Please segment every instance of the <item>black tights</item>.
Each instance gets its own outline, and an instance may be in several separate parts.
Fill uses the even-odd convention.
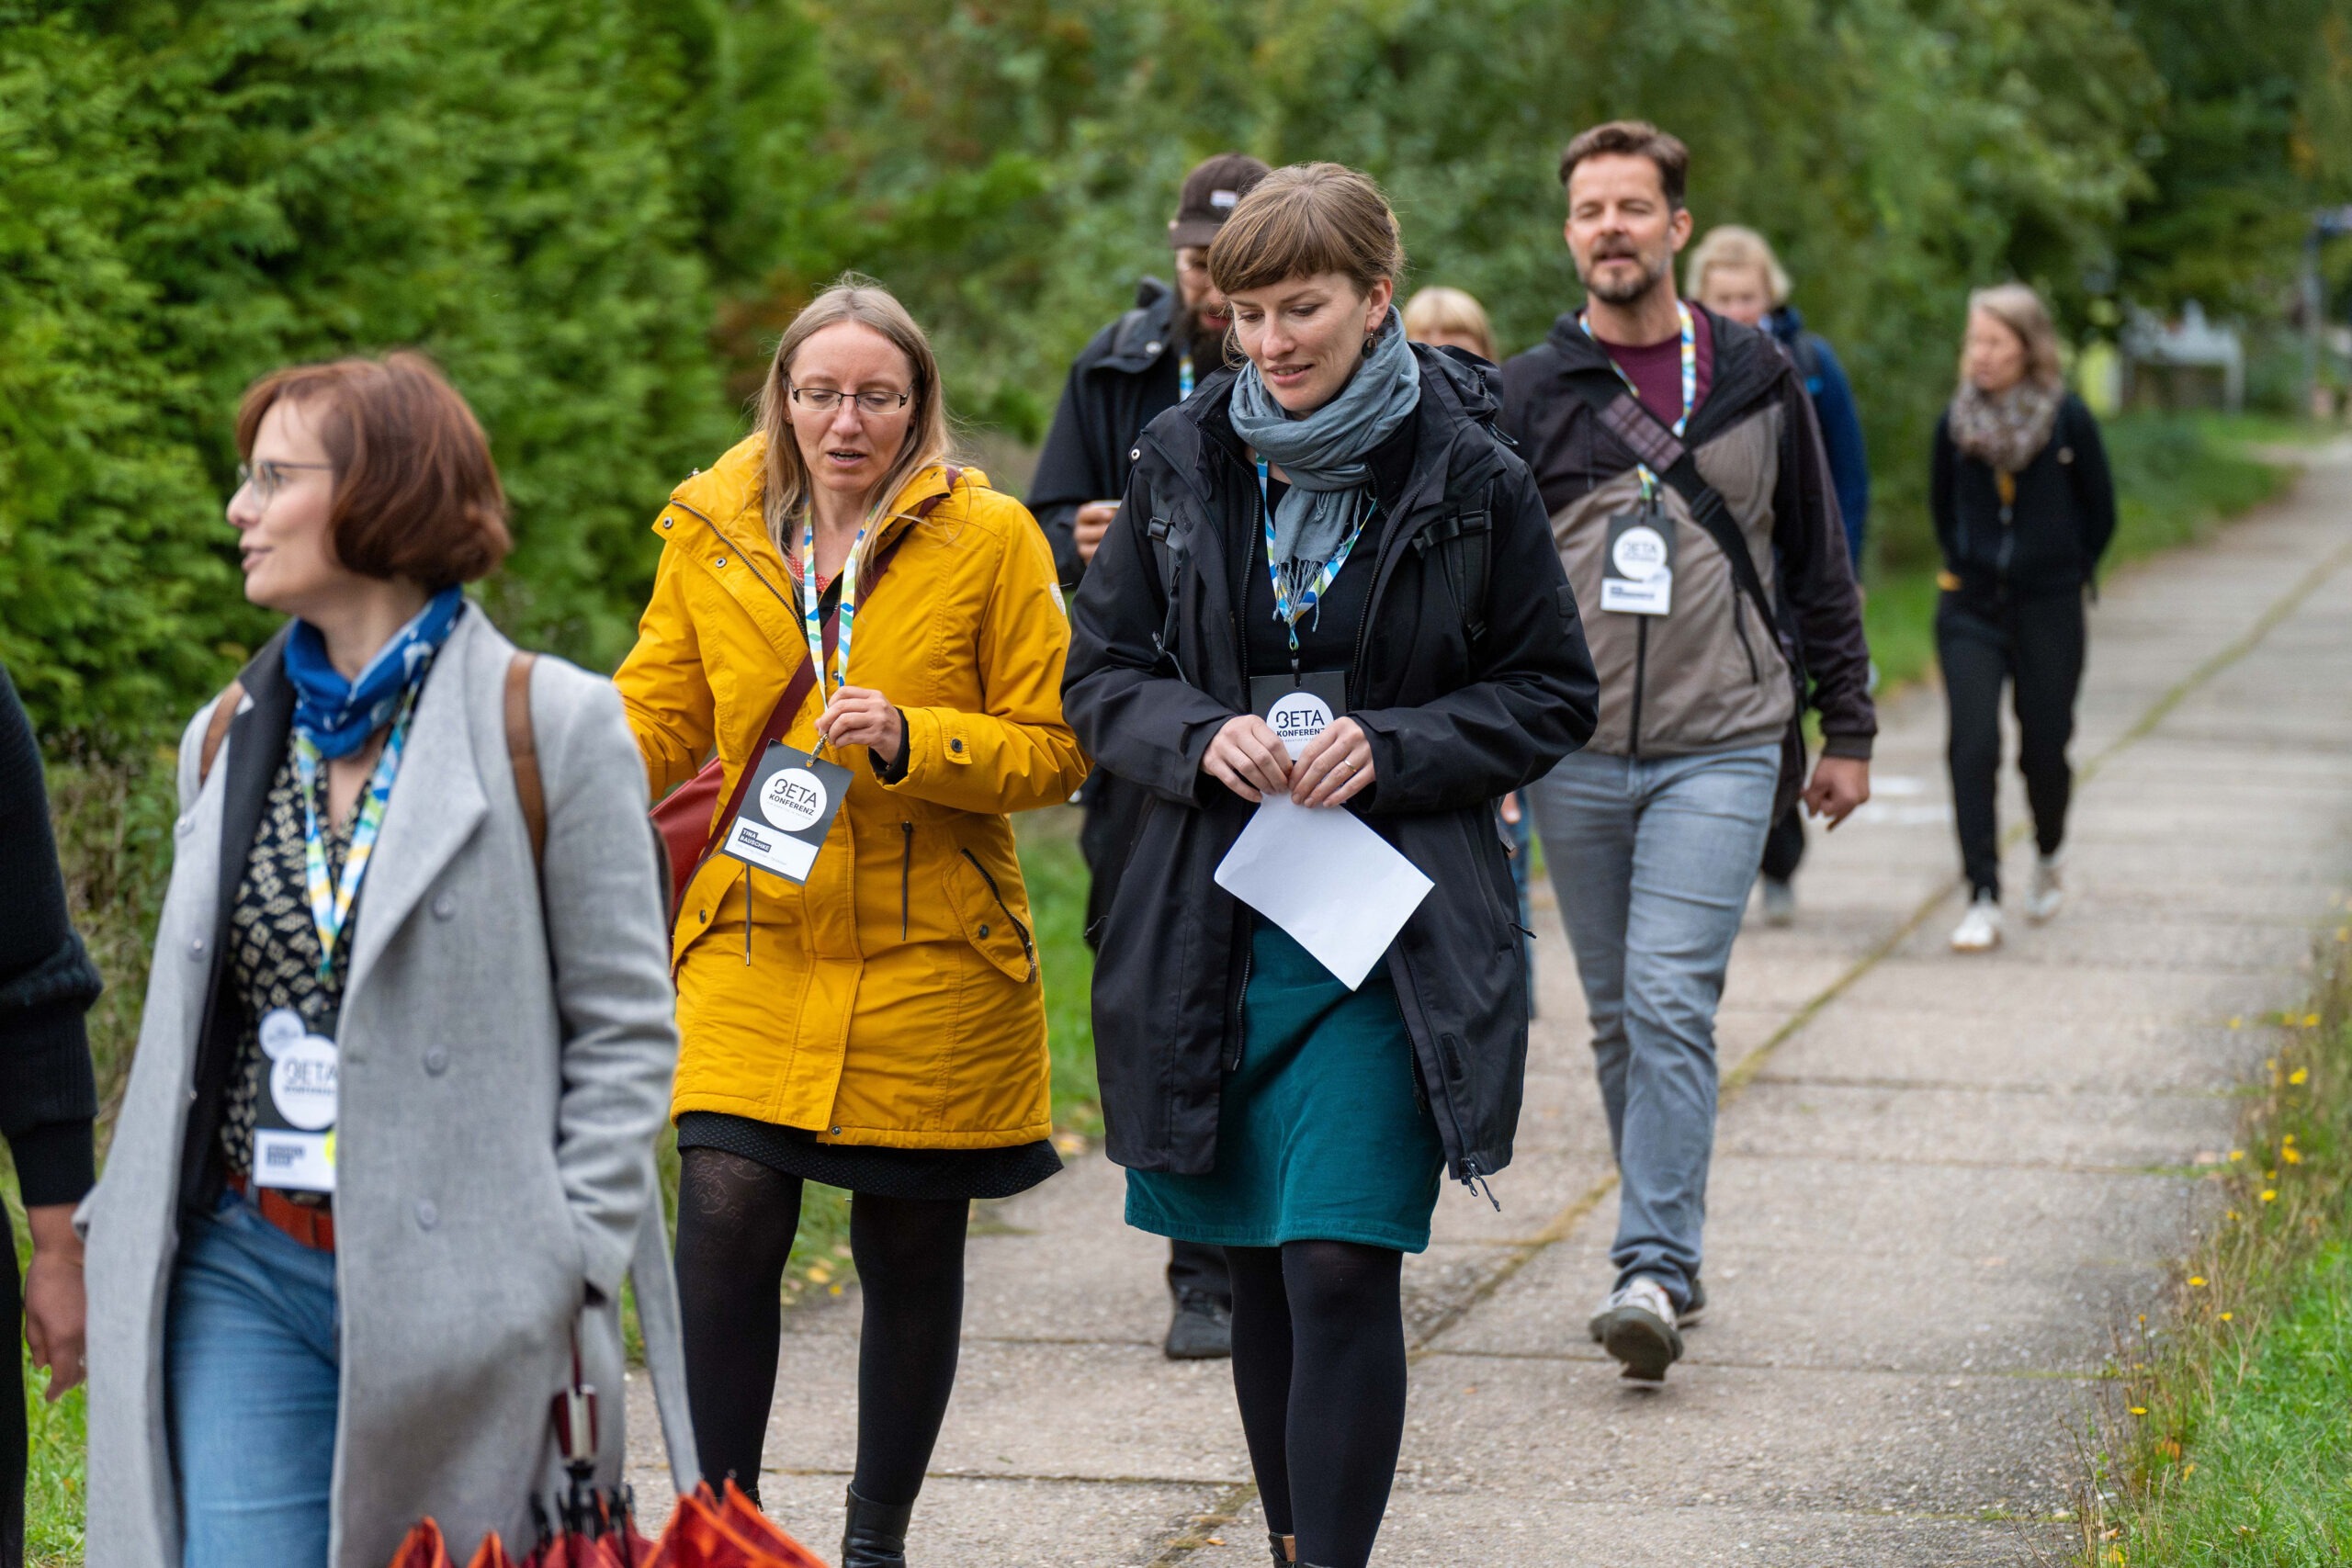
[[[1363,1568],[1369,1559],[1395,1476],[1406,1409],[1407,1365],[1400,1303],[1401,1254],[1394,1250],[1330,1240],[1302,1240],[1273,1248],[1227,1247],[1234,1291],[1233,1371],[1240,1416],[1270,1530],[1296,1537],[1296,1561],[1324,1568]]]
[[[729,1474],[755,1500],[779,1357],[781,1281],[801,1213],[802,1180],[722,1150],[696,1146],[683,1151],[675,1257],[690,1404],[701,1466],[715,1485]],[[959,1346],[967,1203],[961,1200],[910,1200],[858,1192],[852,1201],[851,1247],[862,1286],[863,1311],[855,1468],[851,1484],[863,1499],[888,1506],[911,1505],[919,1493],[956,1379]]]

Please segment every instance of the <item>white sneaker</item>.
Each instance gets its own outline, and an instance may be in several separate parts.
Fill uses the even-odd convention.
[[[1761,878],[1761,908],[1763,921],[1769,928],[1782,929],[1792,926],[1796,917],[1796,902],[1792,885],[1790,881],[1766,876]]]
[[[1950,945],[1956,952],[1986,952],[1999,945],[2003,932],[2003,915],[1996,897],[1989,893],[1980,893],[1971,903],[1962,919],[1951,934]]]
[[[1681,1356],[1684,1347],[1671,1299],[1659,1282],[1649,1276],[1636,1276],[1630,1283],[1612,1292],[1589,1326],[1611,1356],[1622,1363],[1623,1379],[1651,1383],[1662,1382],[1670,1365]]]
[[[2038,857],[2033,871],[2026,908],[2027,919],[2037,925],[2048,920],[2057,914],[2064,902],[2065,893],[2062,876],[2064,852],[2063,848],[2055,853]]]

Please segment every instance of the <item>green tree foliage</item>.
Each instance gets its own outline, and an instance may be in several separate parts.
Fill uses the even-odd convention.
[[[1167,272],[1164,224],[1184,168],[1217,149],[1357,163],[1393,191],[1420,281],[1478,292],[1515,349],[1577,300],[1559,231],[1558,146],[1580,125],[1619,114],[1652,117],[1690,142],[1698,222],[1748,221],[1774,237],[1797,277],[1797,301],[1848,360],[1879,467],[1882,547],[1898,560],[1925,553],[1918,455],[1949,383],[1964,290],[2011,275],[2038,282],[2079,322],[2095,295],[2209,292],[2209,265],[2291,267],[2284,214],[2352,163],[2352,0],[885,0],[822,9],[793,0],[0,0],[0,652],[51,728],[141,738],[198,702],[267,626],[239,597],[219,506],[230,481],[229,415],[244,383],[283,361],[417,343],[437,355],[484,417],[514,501],[519,552],[490,596],[519,636],[603,664],[625,649],[654,553],[643,520],[668,487],[733,438],[782,322],[842,268],[880,276],[935,333],[958,416],[1023,441],[1040,435],[1069,358],[1148,271]]]
[[[497,610],[524,636],[608,661],[625,648],[644,572],[643,518],[655,499],[734,430],[710,347],[713,261],[763,249],[754,231],[776,218],[730,174],[775,161],[704,86],[733,63],[713,46],[727,16],[715,8],[522,0],[464,6],[432,0],[134,0],[129,4],[11,7],[0,99],[6,180],[10,399],[0,649],[51,727],[130,734],[186,712],[267,626],[237,594],[219,506],[231,482],[230,416],[243,385],[277,364],[415,343],[435,353],[485,420],[514,507],[518,553],[493,592]]]

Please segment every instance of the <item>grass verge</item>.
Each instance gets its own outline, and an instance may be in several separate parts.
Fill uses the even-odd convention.
[[[2345,1390],[2352,1382],[2352,910],[2341,912],[2322,941],[2321,982],[2304,1010],[2232,1024],[2271,1030],[2278,1042],[2252,1091],[2239,1141],[2212,1173],[2223,1188],[2222,1214],[2173,1276],[2169,1312],[2134,1325],[2087,1439],[2078,1487],[2076,1562],[2087,1568],[2208,1568],[2339,1563],[2352,1556],[2352,1427],[2345,1417]]]

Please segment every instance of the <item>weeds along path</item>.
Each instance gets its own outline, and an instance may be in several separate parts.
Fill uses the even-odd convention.
[[[2015,1562],[2064,1545],[2071,1442],[2118,1323],[2146,1308],[2210,1204],[2201,1172],[2229,1146],[2236,1086],[2266,1053],[2260,1014],[2301,998],[2312,927],[2352,878],[2352,451],[2316,463],[2291,494],[2207,544],[2119,573],[2097,608],[2079,735],[2068,909],[1987,958],[1956,959],[1942,942],[1959,910],[1939,694],[1915,690],[1887,705],[1870,807],[1834,836],[1815,835],[1794,928],[1743,934],[1720,1023],[1726,1099],[1711,1190],[1707,1320],[1662,1393],[1622,1385],[1582,1326],[1604,1286],[1616,1204],[1572,963],[1549,909],[1539,912],[1541,998],[1517,1160],[1496,1184],[1501,1213],[1452,1190],[1440,1202],[1433,1247],[1405,1273],[1416,1365],[1403,1465],[1376,1562],[1502,1567],[1623,1562],[1845,1564]],[[989,1209],[971,1243],[964,1368],[910,1541],[923,1564],[1253,1567],[1266,1559],[1226,1366],[1163,1361],[1162,1246],[1123,1226],[1120,1172],[1091,1155],[1033,1194]],[[790,1314],[763,1493],[786,1528],[830,1550],[854,1429],[855,1292]],[[642,1490],[653,1494],[659,1438],[637,1388],[632,1416]],[[2007,875],[2021,887],[2030,849],[2014,841]],[[2023,812],[2010,779],[2004,821]]]

